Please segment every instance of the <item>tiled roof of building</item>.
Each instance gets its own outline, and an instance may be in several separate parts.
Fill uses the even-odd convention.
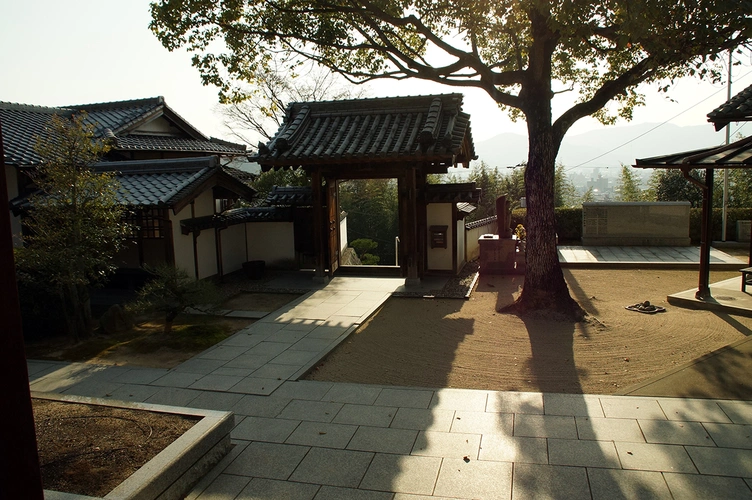
[[[119,185],[117,196],[120,203],[133,207],[153,208],[164,207],[177,208],[199,194],[198,189],[213,176],[217,176],[218,183],[231,189],[250,202],[255,193],[254,189],[225,171],[219,164],[218,157],[208,157],[159,160],[104,162],[93,165],[93,170],[100,172],[114,172]],[[21,196],[10,202],[14,213],[29,209],[28,196]]]
[[[716,130],[719,130],[731,122],[744,121],[748,121],[752,120],[752,85],[751,85],[734,96],[725,103],[709,113],[708,114],[708,121],[712,122],[715,126]]]
[[[294,103],[288,107],[284,122],[272,140],[266,145],[260,145],[258,155],[254,158],[266,171],[270,168],[319,164],[371,164],[422,162],[448,167],[458,164],[468,165],[469,160],[476,158],[470,127],[470,116],[462,111],[462,93],[422,96]]]
[[[727,145],[714,147],[636,160],[635,166],[642,168],[720,168],[749,168],[752,164],[752,137],[745,138]]]
[[[70,116],[72,111],[56,108],[0,102],[0,125],[2,129],[4,148],[4,157],[6,164],[15,165],[31,165],[41,161],[34,149],[37,138],[42,135],[47,124],[54,114],[65,116]]]
[[[193,191],[196,186],[212,175],[216,174],[218,169],[218,162],[216,157],[199,158],[172,160],[159,160],[116,162],[101,163],[94,166],[97,171],[115,171],[120,185],[118,192],[118,198],[121,203],[131,206],[146,207],[161,207],[170,206]]]
[[[113,140],[115,149],[120,150],[149,151],[176,151],[194,153],[235,154],[245,154],[246,150],[244,145],[233,144],[213,139],[203,140],[164,136],[130,135],[116,136]]]
[[[87,121],[95,126],[95,137],[111,140],[114,150],[135,151],[176,152],[222,154],[245,154],[246,146],[206,137],[166,105],[162,96],[156,98],[56,107],[46,107],[0,102],[0,121],[3,133],[5,162],[11,165],[28,166],[38,164],[41,160],[34,150],[37,138],[43,133],[48,122],[54,114],[68,118],[76,112],[86,111],[88,115]],[[176,125],[186,137],[177,137],[169,135],[139,135],[129,133],[139,126],[159,116],[164,116]]]

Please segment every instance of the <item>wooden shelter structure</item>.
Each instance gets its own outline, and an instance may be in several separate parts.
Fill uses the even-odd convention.
[[[449,185],[438,191],[428,187],[427,175],[446,173],[448,168],[461,165],[467,169],[470,160],[476,159],[468,114],[462,112],[462,93],[423,96],[292,103],[288,106],[282,125],[268,144],[259,144],[258,154],[250,159],[259,163],[262,170],[302,167],[311,178],[314,213],[314,243],[316,250],[316,274],[317,278],[331,277],[339,266],[339,236],[338,181],[353,179],[397,179],[400,229],[400,272],[408,284],[418,282],[426,270],[426,243],[430,236],[426,221],[426,204],[439,197],[445,202],[468,203],[479,201],[480,191],[473,184]]]
[[[710,249],[712,241],[712,210],[714,174],[717,169],[740,168],[752,168],[752,136],[726,145],[636,160],[635,168],[668,168],[679,169],[687,180],[703,191],[700,260],[700,274],[696,298],[700,300],[709,299],[711,295],[709,283],[710,257]],[[752,86],[750,86],[707,115],[710,122],[719,130],[731,122],[752,121]],[[692,175],[692,170],[705,170],[705,179],[700,179]],[[750,250],[749,265],[752,266],[752,242],[750,242]]]

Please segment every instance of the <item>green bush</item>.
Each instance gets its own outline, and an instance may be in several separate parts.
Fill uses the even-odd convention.
[[[752,208],[729,208],[727,211],[727,223],[726,240],[737,241],[736,226],[736,220],[752,220]],[[692,208],[690,211],[690,237],[693,242],[697,243],[701,240],[702,212],[702,208]],[[714,208],[712,211],[712,241],[717,241],[721,240],[722,226],[722,208]]]
[[[560,241],[580,241],[582,237],[582,208],[562,208],[555,208],[556,231]]]

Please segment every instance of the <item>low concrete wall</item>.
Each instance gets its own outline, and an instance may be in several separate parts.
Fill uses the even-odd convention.
[[[604,203],[583,203],[583,222],[582,241],[583,245],[657,246],[690,246],[689,226],[690,202],[606,202]]]

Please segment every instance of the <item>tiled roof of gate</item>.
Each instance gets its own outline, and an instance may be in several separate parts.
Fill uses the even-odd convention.
[[[265,205],[276,206],[313,206],[313,196],[311,187],[286,186],[286,187],[274,186],[268,195],[265,201]]]
[[[719,130],[731,122],[740,121],[748,121],[752,120],[752,85],[751,85],[734,96],[725,103],[707,114],[708,120],[715,125],[716,130]]]
[[[260,144],[258,155],[254,158],[266,171],[270,168],[318,164],[376,164],[420,161],[449,167],[458,164],[468,165],[469,160],[476,158],[470,127],[470,116],[462,111],[462,94],[455,94],[295,103],[289,106],[283,123],[272,140],[266,145]]]
[[[196,153],[229,154],[245,154],[246,146],[206,137],[166,105],[163,96],[154,98],[56,107],[48,107],[0,102],[0,120],[2,127],[5,162],[11,165],[28,166],[40,163],[41,159],[34,150],[37,138],[42,135],[49,120],[56,114],[62,117],[71,117],[75,112],[86,111],[88,115],[87,121],[95,126],[95,137],[111,140],[114,150],[162,151]],[[178,137],[167,135],[141,135],[128,133],[140,125],[160,115],[167,117],[188,137]]]

